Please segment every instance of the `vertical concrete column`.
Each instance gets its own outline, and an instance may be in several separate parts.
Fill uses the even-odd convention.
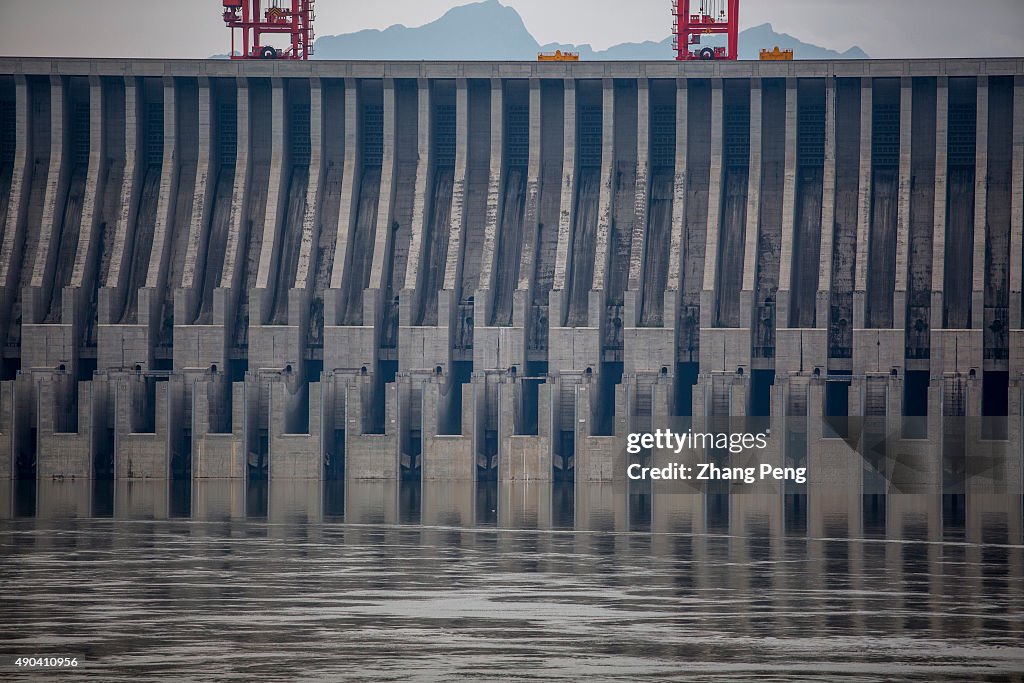
[[[100,292],[98,307],[99,324],[112,324],[118,322],[113,318],[120,313],[116,309],[120,290],[126,283],[129,269],[125,262],[125,256],[130,244],[128,232],[134,228],[140,183],[139,142],[141,120],[140,111],[140,95],[137,78],[125,77],[125,162],[123,178],[123,190],[120,196],[116,229],[111,250],[111,257],[104,291]]]
[[[710,168],[706,241],[703,284],[701,297],[700,324],[701,328],[712,328],[714,317],[714,302],[716,294],[716,274],[718,258],[721,203],[723,132],[724,111],[723,106],[723,83],[721,78],[716,78],[712,80],[711,95],[711,127]]]
[[[263,233],[262,248],[259,257],[255,286],[256,292],[250,292],[250,328],[261,325],[268,312],[266,310],[270,303],[266,298],[274,273],[274,267],[280,255],[280,228],[283,222],[281,218],[285,202],[285,185],[288,174],[282,171],[286,161],[285,139],[284,84],[281,78],[273,78],[272,83],[271,146],[270,168],[265,213],[261,222],[254,222],[253,229],[261,229]]]
[[[569,260],[569,252],[573,219],[573,210],[576,152],[576,98],[575,81],[571,79],[564,79],[564,119],[562,180],[556,259],[553,281],[553,294],[558,297],[557,302],[549,303],[549,319],[560,323],[564,317],[567,303],[564,296]]]
[[[596,237],[594,274],[588,309],[588,323],[590,327],[601,327],[605,316],[603,308],[606,275],[609,265],[609,243],[612,229],[613,195],[613,184],[615,169],[615,151],[614,138],[615,116],[615,96],[613,79],[607,78],[602,80],[602,155],[597,228]]]
[[[820,249],[820,268],[816,299],[816,327],[820,329],[828,327],[832,270],[833,235],[835,218],[836,170],[836,87],[834,79],[826,79],[825,96],[825,123],[822,210]]]
[[[32,172],[29,166],[31,155],[29,129],[29,109],[27,81],[24,75],[16,75],[15,80],[16,111],[15,116],[15,154],[12,177],[9,192],[8,210],[3,228],[3,239],[0,245],[0,310],[3,314],[0,318],[0,329],[6,334],[11,307],[16,297],[14,279],[18,270],[13,262],[13,254],[20,251],[23,237],[18,234],[18,228],[27,209],[28,192],[25,183],[26,176]]]
[[[450,216],[448,246],[443,283],[443,290],[450,293],[446,296],[454,296],[462,260],[462,243],[465,226],[465,204],[468,146],[469,133],[468,128],[468,94],[466,78],[458,78],[456,82],[456,134],[455,167],[453,182],[453,193]],[[451,301],[452,308],[457,305],[458,301]],[[439,325],[446,324],[439,318]]]
[[[418,159],[414,192],[410,242],[407,263],[406,276],[404,280],[407,294],[400,297],[400,325],[412,325],[413,300],[418,282],[419,261],[423,247],[422,243],[426,217],[425,207],[429,170],[430,142],[430,89],[428,80],[421,77],[418,81]]]
[[[676,136],[671,237],[667,281],[668,292],[679,292],[682,275],[682,264],[687,256],[683,252],[687,198],[686,190],[688,167],[688,96],[687,79],[676,79]],[[670,307],[668,298],[665,307],[666,322],[669,315],[674,317],[676,310],[675,304]]]
[[[865,77],[861,79],[860,124],[860,141],[857,234],[854,297],[854,329],[863,329],[866,323],[866,294],[871,215],[872,185],[872,138],[873,96],[872,78]]]
[[[901,81],[899,175],[898,184],[898,205],[896,247],[896,285],[894,294],[893,319],[893,327],[897,329],[905,328],[909,283],[909,270],[910,200],[911,195],[912,131],[913,79],[905,76]]]
[[[99,272],[93,272],[94,259],[90,257],[101,247],[96,233],[100,212],[96,209],[102,201],[106,187],[106,143],[102,80],[97,76],[89,76],[90,106],[89,158],[79,237],[72,274],[68,282],[73,295],[64,297],[62,304],[62,321],[75,323],[80,327],[85,324],[84,316],[84,306],[79,306],[77,300],[87,285],[99,277]]]
[[[1024,290],[1024,240],[1024,76],[1017,75],[1014,80],[1013,122],[1012,141],[1012,172],[1010,240],[1010,271],[1009,275],[1010,293],[1009,301],[1011,329],[1022,329],[1022,290]]]
[[[208,186],[210,179],[210,156],[215,144],[212,133],[210,113],[210,100],[211,94],[209,78],[204,76],[199,78],[198,103],[198,129],[199,137],[195,187],[189,233],[183,269],[181,290],[176,294],[174,304],[174,318],[177,325],[186,324],[187,312],[195,305],[196,297],[203,295],[194,293],[200,263],[206,265],[207,255],[200,251],[207,245],[205,240],[213,196],[213,191]]]
[[[625,297],[624,325],[631,326],[638,324],[640,315],[637,306],[637,293],[640,289],[647,266],[644,262],[645,242],[648,227],[649,163],[649,128],[650,124],[649,107],[649,80],[641,77],[638,81],[637,96],[637,153],[633,225],[628,280]],[[663,245],[656,245],[656,249],[662,249]]]
[[[793,245],[795,225],[795,207],[797,164],[798,95],[796,78],[787,78],[786,82],[784,174],[783,186],[779,284],[776,300],[777,322],[781,320],[788,327],[790,305],[791,277],[793,269]]]
[[[239,77],[236,81],[236,155],[225,258],[219,287],[214,291],[213,322],[221,327],[233,324],[238,298],[238,292],[243,281],[245,266],[241,261],[241,252],[247,236],[244,221],[244,212],[251,170],[250,165],[250,138],[249,91],[247,79]]]
[[[176,88],[173,77],[164,77],[163,82],[163,159],[153,241],[145,287],[150,290],[162,290],[166,282],[170,252],[171,229],[178,183],[178,169]],[[149,322],[148,317],[154,313],[149,304],[156,305],[162,294],[153,291],[146,294],[149,301],[140,300],[138,323],[145,324]],[[129,297],[135,293],[129,292]]]
[[[319,241],[320,231],[319,218],[324,169],[322,163],[324,147],[323,95],[321,80],[313,77],[310,81],[310,155],[305,205],[302,222],[302,233],[293,291],[289,292],[288,325],[299,326],[300,339],[304,338],[309,304],[307,298],[312,289],[316,270],[316,246]]]
[[[483,321],[487,320],[486,312],[491,310],[494,263],[497,242],[498,224],[503,180],[502,175],[504,144],[504,116],[503,89],[501,79],[490,79],[490,140],[488,185],[483,248],[481,258],[481,267],[477,290],[486,290],[479,294],[475,294],[475,319]],[[530,239],[526,238],[524,244],[531,243]]]
[[[948,77],[940,76],[937,80],[936,105],[936,122],[935,161],[936,165],[933,222],[932,265],[931,327],[934,330],[943,327],[945,242],[946,238],[948,145],[948,108],[949,98]]]
[[[344,162],[334,259],[330,276],[330,292],[325,295],[325,325],[336,325],[340,322],[339,301],[350,237],[358,208],[358,200],[355,196],[359,188],[360,161],[359,142],[361,138],[357,81],[347,77],[344,84]],[[388,78],[384,85],[384,114],[385,118],[384,159],[388,158],[389,145],[393,161],[393,135],[388,135],[387,121],[389,100],[393,125],[394,81]],[[383,272],[383,264],[379,272]]]
[[[538,223],[540,184],[541,146],[541,92],[539,79],[530,79],[529,88],[529,149],[526,190],[527,194],[524,216],[524,240],[522,249],[519,274],[517,302],[523,301],[522,311],[514,311],[513,315],[525,316],[526,299],[535,270],[537,240],[536,227]]]
[[[22,308],[22,325],[42,322],[46,310],[40,310],[48,299],[54,282],[54,268],[59,247],[60,232],[70,173],[69,155],[70,127],[69,107],[70,93],[66,91],[64,79],[58,75],[50,75],[50,158],[43,201],[41,225],[28,227],[39,232],[38,244],[29,283],[23,283]]]
[[[985,253],[987,218],[988,160],[989,85],[988,76],[980,75],[977,80],[975,191],[973,250],[971,327],[979,331],[984,325],[984,296],[986,275],[985,264]]]
[[[760,225],[762,161],[762,114],[763,104],[761,79],[753,78],[750,84],[750,107],[749,124],[750,130],[747,202],[742,287],[740,298],[740,326],[753,327],[753,300],[756,278]]]
[[[396,112],[394,79],[388,78],[383,81],[383,124],[381,182],[379,197],[376,229],[369,287],[379,293],[383,293],[389,284],[384,280],[387,272],[386,260],[391,257],[393,232],[391,228],[394,217],[394,201],[396,192],[408,190],[405,188],[397,188],[395,182]],[[378,294],[364,296],[364,324],[376,324],[380,317],[378,306],[385,304]],[[338,244],[343,250],[342,241],[342,233],[339,232]],[[346,147],[345,157],[347,165],[350,153]],[[346,145],[349,140],[346,120]],[[353,151],[351,156],[355,157],[357,153]],[[354,133],[352,139],[354,146],[355,140]],[[353,122],[353,130],[357,124]]]

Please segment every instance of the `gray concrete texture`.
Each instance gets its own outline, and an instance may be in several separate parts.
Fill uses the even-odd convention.
[[[675,416],[749,416],[772,425],[772,462],[807,462],[817,482],[875,487],[858,460],[852,464],[821,417],[870,418],[898,436],[876,467],[891,488],[923,493],[945,485],[943,459],[954,450],[1001,442],[992,478],[1019,492],[1024,339],[1024,60],[650,63],[504,63],[136,61],[0,58],[0,329],[5,341],[0,396],[0,477],[387,479],[615,480],[626,433]]]

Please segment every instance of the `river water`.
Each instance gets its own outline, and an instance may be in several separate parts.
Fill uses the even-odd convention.
[[[658,500],[606,486],[537,485],[313,484],[148,483],[34,482],[11,484],[0,500],[0,679],[87,678],[98,680],[447,680],[460,676],[522,680],[746,680],[768,676],[775,680],[1016,680],[1024,670],[1024,587],[1020,497],[995,496],[683,495]],[[12,666],[15,656],[77,656],[75,671],[33,671]]]

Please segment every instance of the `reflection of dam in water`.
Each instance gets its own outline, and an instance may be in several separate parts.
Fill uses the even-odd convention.
[[[689,64],[314,63],[305,65],[203,62],[97,62],[0,60],[0,328],[5,334],[0,391],[0,477],[240,478],[611,479],[628,429],[654,429],[669,416],[749,416],[772,429],[770,456],[779,464],[806,463],[820,480],[855,481],[867,489],[963,492],[976,483],[964,453],[986,453],[988,483],[1020,489],[1024,262],[1024,208],[1014,201],[1024,190],[1024,88],[1017,60],[789,63]],[[855,433],[855,464],[838,455],[842,428]]]
[[[290,672],[307,667],[311,655],[321,651],[314,677],[329,668],[343,676],[358,656],[361,678],[383,678],[395,669],[396,652],[430,652],[430,656],[403,658],[400,665],[415,678],[523,678],[522,654],[529,651],[531,675],[549,680],[574,680],[593,663],[621,679],[678,678],[681,670],[740,680],[805,678],[808,667],[825,680],[922,677],[932,680],[1016,677],[1024,654],[1020,634],[1021,583],[1024,578],[1019,495],[820,495],[812,489],[805,496],[739,495],[726,497],[626,495],[612,483],[252,480],[14,481],[11,499],[0,493],[0,527],[12,565],[0,586],[0,608],[10,628],[0,635],[0,649],[15,650],[26,633],[73,639],[97,677],[114,678],[159,667],[175,678],[188,678],[196,664],[180,654],[206,647],[235,653],[202,664],[215,679],[234,675],[236,658],[252,656],[265,669]],[[154,632],[151,608],[176,600]],[[94,615],[113,604],[121,606],[98,625]],[[224,625],[244,622],[248,639]],[[338,659],[323,662],[324,643]],[[70,601],[67,586],[80,587]],[[68,561],[54,561],[78,548]]]

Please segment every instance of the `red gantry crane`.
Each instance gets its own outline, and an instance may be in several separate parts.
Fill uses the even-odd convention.
[[[312,48],[314,37],[312,25],[315,18],[313,10],[314,0],[269,0],[269,5],[264,11],[261,0],[223,0],[223,20],[231,30],[231,59],[275,59],[306,60],[313,52]],[[283,49],[261,43],[263,34],[289,34],[291,44]],[[235,35],[238,28],[241,32],[241,51],[236,51]]]
[[[717,59],[738,60],[739,0],[672,0],[672,8],[674,19],[673,31],[676,60],[712,60]],[[727,34],[727,47],[700,47],[702,35]],[[699,3],[696,13],[691,14],[691,8]]]

